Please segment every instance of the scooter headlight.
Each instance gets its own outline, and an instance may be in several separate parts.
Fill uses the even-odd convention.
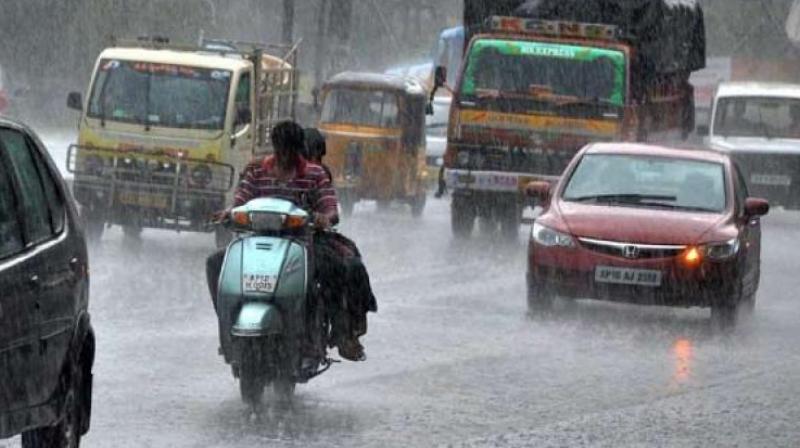
[[[575,247],[575,242],[571,236],[542,225],[535,221],[532,228],[532,237],[535,242],[546,247],[558,247],[571,248]]]

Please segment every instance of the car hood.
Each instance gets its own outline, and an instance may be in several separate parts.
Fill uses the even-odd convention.
[[[731,137],[727,138],[719,137],[712,137],[709,142],[711,147],[719,151],[734,153],[740,152],[773,154],[776,153],[785,154],[789,153],[794,154],[800,154],[800,139],[772,139],[753,137]]]
[[[558,205],[559,215],[573,236],[611,241],[646,244],[681,245],[702,243],[701,238],[712,229],[720,225],[725,219],[724,215],[712,213],[683,212],[645,208],[580,204],[560,201]]]

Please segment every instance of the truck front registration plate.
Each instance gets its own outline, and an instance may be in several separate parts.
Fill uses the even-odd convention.
[[[277,277],[268,275],[254,274],[245,274],[243,280],[243,289],[245,293],[271,293],[275,291],[277,281]]]
[[[145,194],[141,194],[134,192],[120,192],[118,195],[118,199],[121,204],[137,206],[148,208],[156,208],[163,209],[168,208],[169,202],[168,197],[159,195]]]
[[[598,283],[604,283],[656,287],[660,286],[662,282],[662,272],[655,270],[648,270],[625,268],[621,268],[605,266],[598,266],[595,271],[595,281]]]
[[[788,187],[792,185],[792,180],[790,176],[786,175],[758,174],[751,174],[751,183],[756,185],[777,186]]]

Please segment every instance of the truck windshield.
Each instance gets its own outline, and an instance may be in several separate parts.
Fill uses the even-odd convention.
[[[552,103],[562,102],[619,106],[623,106],[625,90],[626,56],[622,51],[599,48],[538,42],[491,39],[479,39],[473,44],[469,52],[461,93],[463,99],[472,100],[484,97],[496,97],[508,99],[526,99]]]
[[[338,123],[390,128],[397,128],[399,124],[398,116],[399,112],[397,96],[393,93],[381,91],[350,89],[344,88],[332,90],[326,97],[322,112],[321,119],[322,123]]]
[[[589,154],[584,156],[570,178],[563,194],[563,200],[593,204],[686,210],[693,211],[716,212],[724,210],[726,203],[724,168],[720,163],[693,160],[660,157],[605,154]]]
[[[795,139],[800,139],[800,99],[772,97],[730,97],[719,99],[717,103],[714,127],[714,135],[737,137],[749,137]]]
[[[88,116],[104,120],[172,128],[220,130],[224,127],[231,75],[230,71],[145,62],[105,59],[100,62],[89,105]]]

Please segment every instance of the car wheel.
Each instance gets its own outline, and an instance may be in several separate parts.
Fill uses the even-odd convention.
[[[83,411],[82,406],[82,389],[84,385],[83,376],[83,369],[77,366],[68,375],[64,375],[64,380],[69,382],[64,400],[63,414],[60,421],[54,426],[28,431],[22,434],[22,448],[78,448],[80,444]]]
[[[461,239],[465,239],[470,237],[473,231],[476,217],[474,208],[467,198],[457,196],[453,198],[451,206],[451,225],[452,231],[455,237]]]
[[[711,322],[716,330],[725,331],[729,331],[735,328],[737,321],[740,308],[746,299],[743,295],[744,291],[741,281],[740,281],[727,296],[723,296],[717,303],[712,304],[711,311]]]

